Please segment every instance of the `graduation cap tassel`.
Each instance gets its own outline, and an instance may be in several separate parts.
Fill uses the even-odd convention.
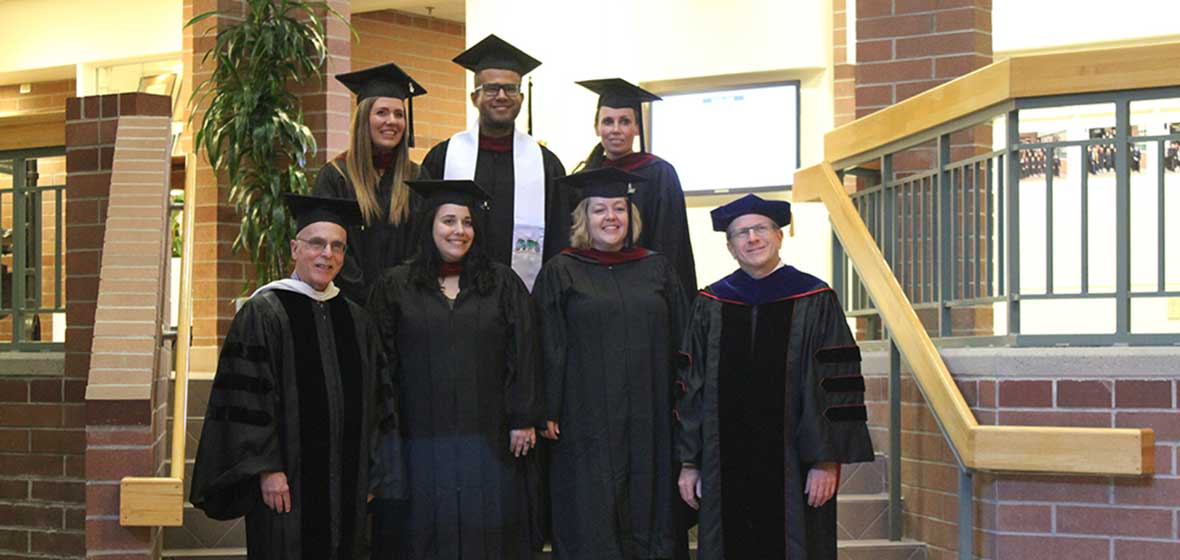
[[[415,147],[414,130],[413,105],[413,98],[416,93],[412,82],[409,86],[409,95],[406,100],[407,108],[407,117],[408,123],[407,127],[409,136],[407,146],[411,148]]]
[[[527,113],[527,131],[529,136],[533,136],[533,113],[532,109],[533,89],[533,80],[530,75],[528,82],[527,102],[528,106]]]
[[[634,192],[634,188],[632,183],[628,182],[627,187],[627,195],[625,198],[626,202],[627,218],[628,222],[623,246],[624,250],[631,249],[633,245],[632,220],[633,222],[631,196]]]

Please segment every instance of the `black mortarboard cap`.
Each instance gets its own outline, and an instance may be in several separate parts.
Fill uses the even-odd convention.
[[[600,79],[580,81],[576,83],[598,94],[598,109],[604,106],[617,109],[624,108],[632,108],[635,112],[639,132],[641,151],[646,151],[643,123],[642,103],[661,100],[658,96],[631,83],[619,78]]]
[[[757,214],[766,216],[776,223],[778,227],[786,227],[791,221],[791,203],[784,201],[763,199],[753,194],[749,194],[710,211],[714,231],[726,231],[729,225],[738,217],[748,214]]]
[[[660,97],[631,83],[619,78],[608,78],[575,82],[599,95],[598,107],[605,106],[615,108],[638,108],[641,103],[662,100]]]
[[[473,180],[415,180],[406,182],[408,186],[425,200],[427,207],[434,207],[447,203],[467,206],[471,208],[477,207],[486,208],[490,195]]]
[[[363,219],[359,205],[355,200],[336,198],[309,196],[289,193],[284,195],[286,204],[294,215],[296,220],[296,232],[301,231],[310,224],[320,222],[331,222],[346,228],[363,224]]]
[[[603,167],[565,176],[557,181],[563,185],[577,189],[576,199],[580,200],[591,196],[607,198],[630,197],[635,191],[634,184],[646,181],[644,177],[624,171],[614,167]]]
[[[370,97],[386,97],[403,99],[428,93],[423,87],[393,62],[342,74],[338,74],[334,77],[355,93],[358,102]]]
[[[365,99],[372,97],[385,97],[401,99],[406,102],[408,147],[414,147],[413,97],[427,93],[423,87],[393,62],[377,66],[342,74],[338,74],[334,77],[356,94],[356,100],[358,104]]]
[[[493,34],[491,34],[454,58],[454,62],[475,73],[490,68],[514,71],[522,76],[539,66],[541,62]]]

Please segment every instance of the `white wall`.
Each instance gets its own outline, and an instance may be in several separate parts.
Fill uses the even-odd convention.
[[[805,166],[822,158],[822,136],[832,125],[831,56],[831,0],[812,1],[796,0],[604,0],[596,2],[569,0],[467,0],[467,44],[473,44],[492,32],[541,60],[543,65],[531,74],[534,81],[534,132],[571,170],[597,142],[593,127],[596,97],[573,82],[585,79],[621,77],[635,83],[774,71],[801,81],[801,162]],[[698,281],[706,284],[737,268],[725,249],[723,234],[712,233],[707,211],[735,196],[693,196],[688,198],[690,227],[697,261]],[[825,212],[817,204],[815,208],[801,208],[797,237],[784,243],[784,259],[818,275],[828,278],[830,233]],[[723,123],[701,123],[701,142],[750,141],[726,137]],[[775,162],[718,162],[723,165],[771,165]],[[523,111],[519,125],[525,127]]]
[[[182,0],[2,0],[0,4],[0,20],[3,24],[3,32],[0,36],[0,75],[50,67],[70,66],[87,62],[139,58],[182,50]]]
[[[993,0],[993,50],[998,53],[1033,49],[1069,47],[1098,43],[1127,41],[1152,37],[1175,36],[1180,32],[1180,3],[1175,0],[1122,0],[1115,2],[1108,0]]]

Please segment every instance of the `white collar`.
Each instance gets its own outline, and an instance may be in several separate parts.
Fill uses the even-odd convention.
[[[339,295],[340,291],[333,282],[329,283],[325,290],[321,291],[316,290],[311,286],[298,278],[297,274],[293,273],[291,277],[271,282],[258,288],[251,296],[252,297],[269,290],[284,290],[299,293],[319,302],[324,302],[332,299]]]

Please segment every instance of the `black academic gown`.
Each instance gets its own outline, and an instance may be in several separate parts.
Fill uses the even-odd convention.
[[[836,499],[819,508],[808,507],[803,490],[808,470],[818,462],[849,463],[873,460],[873,451],[866,425],[859,351],[834,292],[824,282],[790,267],[783,267],[763,279],[754,280],[741,270],[699,292],[684,338],[685,366],[681,368],[677,404],[677,456],[680,462],[699,465],[702,481],[698,557],[703,560],[783,559],[818,560],[836,558]]]
[[[531,559],[527,496],[523,458],[515,458],[509,450],[510,430],[532,428],[539,419],[537,388],[538,351],[533,310],[523,283],[508,267],[492,263],[496,284],[491,294],[480,295],[464,275],[460,276],[461,290],[452,307],[439,289],[425,290],[411,282],[409,264],[390,270],[374,288],[368,307],[376,321],[390,362],[391,376],[398,388],[407,468],[408,500],[396,504],[391,534],[381,535],[401,560],[466,560]]]
[[[473,180],[491,195],[489,220],[484,244],[492,261],[511,266],[513,236],[514,196],[514,163],[512,151],[497,151],[481,147],[478,152]],[[545,183],[545,228],[542,258],[544,262],[568,246],[571,206],[566,190],[557,184],[556,180],[566,175],[565,169],[556,155],[545,147],[541,146]],[[440,179],[444,177],[448,139],[434,146],[424,158],[422,166],[429,176]]]
[[[672,557],[677,527],[675,486],[679,468],[672,454],[672,386],[676,353],[686,306],[682,289],[671,264],[661,255],[637,249],[646,256],[613,264],[571,251],[555,257],[542,269],[533,295],[540,309],[545,370],[546,419],[560,423],[560,440],[550,443],[550,485],[555,558],[562,560],[583,559],[606,560]]]
[[[395,496],[401,491],[401,472],[396,456],[383,457],[375,452],[375,440],[381,433],[396,434],[396,415],[392,389],[378,374],[383,364],[376,332],[361,308],[339,296],[322,304],[300,293],[273,289],[252,297],[235,316],[222,349],[196,456],[190,500],[212,518],[222,520],[245,516],[249,559],[351,560],[356,557],[365,523],[367,493]],[[275,513],[261,500],[260,472],[284,471],[290,488],[293,509],[288,513]]]
[[[346,257],[341,270],[334,281],[344,295],[359,305],[364,305],[371,287],[381,276],[385,270],[403,263],[412,256],[415,249],[412,231],[412,223],[421,203],[421,198],[416,192],[410,191],[410,212],[399,225],[392,224],[387,220],[393,187],[393,171],[386,171],[378,183],[377,199],[381,204],[381,219],[372,224],[349,227]],[[314,196],[342,198],[356,200],[355,187],[332,163],[320,169],[313,191]],[[417,163],[412,165],[410,179],[426,179]]]
[[[642,228],[637,245],[660,253],[672,263],[690,302],[699,288],[696,282],[695,265],[687,220],[685,196],[675,169],[671,164],[655,155],[646,153],[634,153],[617,160],[603,159],[603,167],[615,167],[643,177],[647,181],[638,186],[632,200],[639,210],[642,221]]]

